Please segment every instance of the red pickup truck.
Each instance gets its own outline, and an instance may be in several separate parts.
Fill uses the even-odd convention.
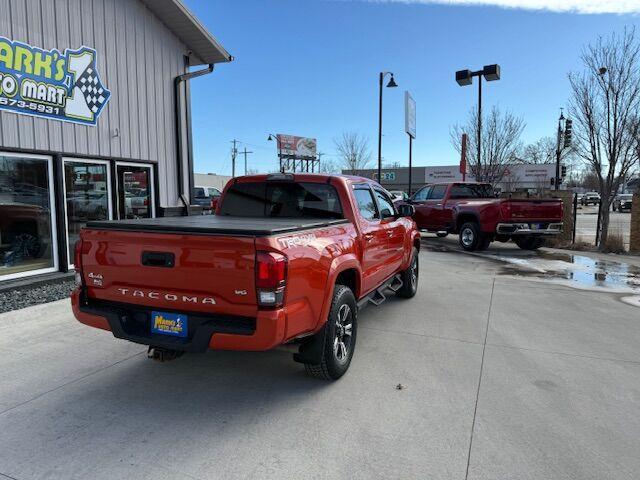
[[[512,240],[522,249],[534,250],[542,246],[545,238],[562,233],[563,205],[560,199],[524,199],[496,198],[491,184],[464,182],[429,184],[417,191],[408,202],[415,207],[414,219],[420,229],[436,232],[438,236],[445,236],[450,233],[458,234],[461,247],[468,251],[485,250],[493,240],[504,242]]]
[[[76,287],[72,294],[72,308],[79,322],[113,332],[116,337],[147,345],[151,356],[172,359],[184,352],[202,352],[208,349],[265,350],[286,344],[295,346],[294,360],[303,363],[310,374],[327,379],[337,379],[347,371],[355,348],[358,308],[369,302],[379,304],[391,290],[401,297],[413,297],[417,291],[419,234],[411,217],[415,210],[409,205],[395,207],[388,192],[370,180],[356,177],[304,174],[277,174],[242,177],[232,180],[224,190],[214,216],[202,216],[89,222],[75,247]]]

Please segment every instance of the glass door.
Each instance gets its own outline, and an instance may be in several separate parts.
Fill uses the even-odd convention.
[[[54,195],[52,183],[53,171],[51,157],[38,155],[6,153],[0,151],[0,281],[35,274],[56,271],[58,267]]]
[[[89,221],[98,220],[104,220],[112,218],[110,195],[111,189],[109,163],[104,161],[64,158],[64,189],[66,216],[67,238],[69,267],[73,268],[74,249],[75,243],[79,238],[80,229]]]
[[[150,218],[154,216],[153,167],[143,164],[121,163],[116,163],[117,185],[118,213],[118,219],[127,219]]]

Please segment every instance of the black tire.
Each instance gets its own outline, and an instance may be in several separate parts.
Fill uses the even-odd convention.
[[[519,237],[514,239],[514,241],[518,247],[524,250],[536,250],[544,245],[544,239],[539,237]]]
[[[357,306],[353,292],[348,287],[341,285],[336,285],[334,291],[331,307],[325,327],[317,335],[324,335],[324,345],[322,349],[322,358],[319,364],[305,363],[305,370],[309,375],[326,380],[336,380],[346,373],[351,362],[356,344],[357,328]]]
[[[400,273],[401,279],[403,283],[402,287],[396,291],[396,296],[403,298],[410,298],[414,297],[417,291],[419,276],[419,254],[418,249],[414,247],[412,253],[412,258],[408,268]]]
[[[437,232],[436,235],[438,238],[444,238],[448,236],[448,233],[446,232]]]
[[[459,243],[462,248],[467,251],[474,251],[479,250],[485,240],[485,235],[481,231],[479,224],[476,222],[466,222],[461,226],[459,233]]]

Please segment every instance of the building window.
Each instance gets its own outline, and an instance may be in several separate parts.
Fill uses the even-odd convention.
[[[52,185],[53,170],[51,157],[36,155],[0,153],[0,281],[35,274],[51,272],[58,270],[57,247],[55,224],[55,206]]]
[[[150,218],[155,216],[154,205],[153,169],[149,165],[126,163],[120,162],[116,164],[117,180],[117,185],[118,219],[125,219]]]
[[[110,182],[109,163],[102,161],[64,159],[64,188],[66,215],[67,241],[69,265],[72,269],[74,244],[79,238],[80,229],[89,221],[111,219]]]

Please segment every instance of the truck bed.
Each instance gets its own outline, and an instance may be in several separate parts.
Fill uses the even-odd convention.
[[[262,237],[348,223],[346,219],[324,219],[245,217],[232,217],[204,215],[181,217],[165,217],[129,220],[91,221],[86,224],[88,229],[165,233],[209,235],[226,235],[256,237]]]

